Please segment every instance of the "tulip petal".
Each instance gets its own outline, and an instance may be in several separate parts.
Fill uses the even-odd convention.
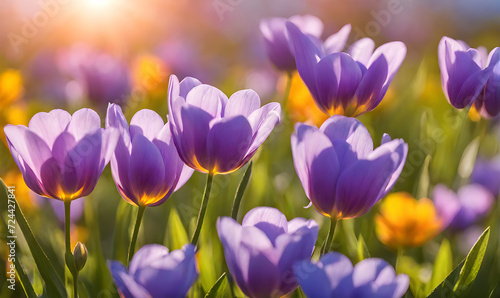
[[[186,103],[190,104],[203,110],[210,114],[213,117],[219,117],[223,116],[223,112],[227,101],[227,96],[218,89],[212,86],[203,84],[193,88],[187,95],[186,99]]]
[[[375,48],[375,42],[370,38],[366,37],[360,39],[355,42],[348,48],[347,52],[354,60],[359,62],[366,66],[367,66]]]
[[[116,261],[108,261],[108,267],[110,271],[113,278],[113,281],[120,293],[122,295],[126,298],[146,298],[151,296],[144,287],[137,283],[127,272],[126,268],[120,262]]]
[[[129,183],[134,194],[137,199],[149,197],[149,198],[154,197],[160,194],[162,189],[165,176],[164,162],[160,153],[156,146],[145,137],[139,134],[137,134],[132,141],[132,150],[130,158],[129,173]]]
[[[92,109],[85,108],[77,111],[73,114],[71,120],[68,125],[66,129],[69,133],[73,134],[77,142],[83,138],[87,133],[92,132],[101,127],[101,123],[99,115]]]
[[[325,41],[323,45],[325,54],[327,55],[333,53],[340,52],[344,49],[351,31],[351,26],[352,25],[348,24],[342,27],[338,32],[329,36]]]
[[[251,113],[260,108],[260,99],[258,95],[255,91],[249,89],[247,90],[242,90],[235,93],[230,97],[224,111],[224,117],[229,117],[233,116],[242,115],[248,117]]]
[[[251,144],[247,151],[246,156],[246,160],[250,159],[256,151],[268,137],[274,128],[279,122],[281,118],[281,106],[277,103],[273,102],[266,105],[258,109],[253,112],[248,116],[248,120],[252,128],[253,136]]]
[[[336,200],[336,208],[340,213],[340,218],[350,218],[360,216],[366,212],[381,198],[380,194],[387,186],[394,171],[395,165],[393,160],[390,155],[383,155],[374,160],[359,160],[346,169],[342,171],[337,183]]]
[[[369,111],[373,109],[381,102],[387,91],[391,82],[399,69],[405,58],[407,50],[405,44],[401,42],[398,41],[394,42],[390,42],[383,45],[376,49],[371,58],[368,67],[367,73],[371,71],[372,65],[378,61],[380,57],[384,57],[387,66],[386,75],[384,76],[385,80],[380,91],[377,95],[369,104],[367,110]],[[374,68],[377,69],[378,67]]]
[[[365,158],[373,151],[373,141],[366,127],[359,121],[354,118],[339,115],[335,115],[325,121],[320,128],[320,131],[324,133],[332,142],[336,140],[344,141],[351,145],[352,149],[356,154],[359,160]]]
[[[300,76],[308,88],[314,98],[318,98],[318,94],[315,81],[315,67],[317,63],[324,55],[320,49],[305,35],[300,30],[297,26],[290,22],[287,22],[286,27],[294,50],[297,69]]]
[[[147,109],[142,109],[135,114],[132,118],[130,124],[130,135],[132,140],[136,134],[141,134],[146,137],[149,141],[153,141],[153,140],[164,126],[163,119],[154,111]]]
[[[286,217],[277,209],[269,207],[256,207],[249,211],[244,217],[242,222],[242,226],[254,226],[258,228],[266,234],[270,241],[274,243],[275,239],[280,235],[288,232],[288,223]]]
[[[159,260],[169,255],[169,251],[167,247],[157,244],[152,244],[144,246],[140,249],[134,254],[133,258],[130,263],[129,268],[129,272],[133,275],[141,268],[151,266],[155,266]]]
[[[51,151],[46,142],[36,134],[24,126],[6,125],[4,129],[7,139],[11,148],[15,148],[19,158],[19,160],[23,160],[23,164],[31,169],[38,179],[42,179],[40,173],[43,164],[52,156]],[[36,148],[36,151],[31,149]]]
[[[342,106],[344,110],[347,110],[350,105],[350,101],[353,97],[362,78],[362,73],[357,63],[348,55],[344,53],[335,53],[327,56],[320,60],[316,66],[315,70],[318,105],[326,112],[331,112],[331,109]]]
[[[382,197],[386,195],[392,188],[395,184],[401,173],[403,169],[405,164],[408,151],[408,145],[401,139],[393,139],[395,140],[385,142],[377,148],[369,155],[369,159],[374,159],[385,154],[390,154],[393,152],[397,153],[392,155],[395,160],[396,169],[392,175],[389,183],[381,195]]]
[[[59,109],[55,109],[48,113],[42,112],[35,114],[31,119],[29,123],[29,129],[40,136],[47,144],[51,148],[59,134],[63,132],[66,128],[71,119],[71,115],[67,112]]]
[[[229,118],[223,118],[215,123],[210,130],[207,136],[207,151],[209,158],[210,170],[213,170],[219,173],[226,173],[234,170],[240,167],[252,140],[252,129],[246,118],[242,115]]]
[[[109,104],[108,107],[106,117],[106,128],[111,127],[116,128],[119,132],[121,138],[123,139],[124,145],[128,147],[131,141],[129,130],[129,126],[120,106],[115,104]]]
[[[201,109],[190,105],[183,105],[181,111],[182,131],[177,136],[174,132],[174,141],[179,155],[184,162],[191,167],[201,171],[203,169],[208,171],[209,165],[209,159],[206,152],[207,150],[207,136],[210,129],[210,121],[213,119],[212,115]]]
[[[311,35],[318,38],[320,37],[323,31],[324,26],[322,21],[317,17],[312,15],[294,15],[289,18],[289,21],[296,25],[303,33]]]

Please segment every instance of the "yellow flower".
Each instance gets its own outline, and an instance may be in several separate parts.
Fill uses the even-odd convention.
[[[432,201],[426,198],[417,200],[409,194],[405,192],[397,192],[389,195],[384,199],[380,208],[380,213],[375,217],[376,225],[376,232],[379,239],[382,243],[392,248],[409,247],[413,247],[422,245],[437,235],[442,229],[442,221],[437,214],[435,207]]]
[[[2,109],[10,104],[20,97],[22,93],[23,87],[23,80],[20,71],[12,69],[8,69],[0,73],[0,109]]]
[[[134,86],[137,88],[140,88],[146,93],[154,95],[158,95],[162,93],[167,86],[168,80],[168,72],[163,61],[159,58],[153,55],[146,54],[140,56],[136,58],[133,64],[132,70]]]
[[[14,194],[18,203],[20,207],[24,213],[29,213],[36,209],[36,203],[33,198],[33,195],[25,183],[22,174],[17,170],[12,170],[3,175],[2,178],[4,182],[8,186],[14,186],[15,190]]]
[[[304,122],[313,124],[319,127],[329,116],[321,111],[316,105],[308,89],[302,80],[297,72],[295,72],[292,77],[292,81],[289,96],[287,103],[287,111],[290,117],[293,122]],[[284,86],[282,89],[284,90]]]

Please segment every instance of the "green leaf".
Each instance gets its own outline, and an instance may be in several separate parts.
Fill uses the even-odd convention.
[[[116,219],[114,235],[114,243],[113,260],[117,260],[124,264],[128,263],[127,262],[128,247],[130,240],[130,232],[132,213],[133,209],[131,205],[124,200],[120,200],[116,213]]]
[[[457,293],[465,293],[473,283],[479,271],[487,246],[490,234],[490,228],[488,227],[479,238],[469,253],[465,260],[464,266],[461,270],[457,283],[455,284],[454,291]]]
[[[431,159],[431,155],[427,155],[425,159],[421,169],[418,183],[416,189],[415,196],[417,199],[424,198],[428,197],[428,194],[430,182],[429,167]]]
[[[478,239],[465,259],[447,276],[445,280],[438,285],[427,298],[450,297],[450,296],[457,297],[465,296],[476,277],[482,262],[486,249],[490,233],[490,228],[488,227]]]
[[[442,282],[446,278],[453,268],[453,264],[452,253],[449,241],[445,238],[442,242],[437,256],[434,263],[433,270],[430,282],[427,285],[426,290],[427,295]]]
[[[363,235],[359,235],[357,244],[357,248],[358,262],[359,262],[365,259],[365,258],[369,258],[370,256],[369,252],[363,237],[361,236]]]
[[[48,296],[53,297],[67,297],[65,286],[60,277],[57,273],[52,264],[41,247],[33,234],[31,229],[21,209],[16,200],[13,200],[16,212],[16,220],[22,232],[42,278],[45,283]],[[8,197],[8,190],[2,179],[0,179],[0,188],[3,188],[2,195],[6,196],[5,201]]]
[[[480,137],[476,137],[476,138],[472,140],[470,144],[466,147],[464,151],[458,168],[458,172],[459,176],[463,179],[468,179],[472,173],[476,158],[478,153],[480,142]]]
[[[226,277],[226,273],[224,272],[215,283],[205,296],[205,298],[225,297],[224,296],[226,291],[228,287],[228,282]]]
[[[168,225],[167,234],[165,238],[167,240],[168,238],[169,249],[172,251],[176,249],[181,249],[185,244],[189,243],[188,235],[184,226],[175,208],[171,208],[168,220]]]
[[[34,290],[28,277],[25,273],[21,265],[18,257],[17,256],[14,260],[15,269],[17,273],[17,276],[25,293],[28,298],[38,297]]]
[[[252,172],[252,168],[253,162],[250,162],[245,172],[239,185],[234,199],[231,213],[231,217],[237,221],[237,217],[239,208],[241,201],[242,198],[247,186]]]
[[[462,268],[465,262],[465,260],[461,260],[463,261],[456,267],[453,270],[446,278],[443,282],[442,282],[432,291],[430,295],[427,296],[427,298],[436,298],[451,297],[455,297],[457,296],[453,291],[454,286]]]

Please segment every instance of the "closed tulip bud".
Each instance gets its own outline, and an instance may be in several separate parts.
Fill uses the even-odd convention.
[[[88,253],[86,246],[82,243],[78,241],[74,248],[73,253],[74,258],[75,262],[75,266],[77,271],[81,271],[84,267],[86,263],[87,259]]]

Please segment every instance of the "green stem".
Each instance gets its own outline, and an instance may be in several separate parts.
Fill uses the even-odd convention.
[[[402,259],[404,255],[404,249],[403,247],[399,247],[397,251],[397,256],[395,269],[396,273],[401,273],[401,269]]]
[[[192,244],[196,246],[201,230],[208,203],[208,201],[210,194],[213,179],[214,175],[213,173],[208,173],[207,180],[201,207],[200,208],[199,214],[198,216],[196,229],[194,233],[192,238],[191,243]]]
[[[71,250],[70,233],[70,222],[71,224],[70,215],[70,211],[71,201],[64,201],[65,211],[65,246],[66,250],[65,257],[65,265],[69,270],[73,278],[73,298],[77,298],[77,276],[78,274],[74,265],[74,258]],[[68,279],[65,280],[68,281]]]
[[[288,100],[291,88],[292,78],[293,77],[292,72],[288,72],[287,75],[287,81],[283,98],[282,102],[282,106],[283,110],[286,110]]]
[[[338,221],[336,217],[331,217],[330,226],[329,232],[327,237],[325,241],[325,244],[323,248],[321,255],[323,255],[329,251],[331,247],[336,226]]]
[[[74,296],[74,298],[77,298],[78,296],[77,286],[78,276],[78,272],[77,272],[73,274],[73,280],[74,288],[73,286],[74,292],[73,290]]]
[[[250,163],[246,170],[238,187],[235,198],[234,199],[232,208],[231,217],[237,221],[237,217],[239,208],[243,195],[248,184],[249,180],[252,170],[252,162],[250,162]]]
[[[139,206],[138,212],[134,229],[128,252],[128,262],[129,264],[134,254],[139,230],[146,207],[147,206]]]

